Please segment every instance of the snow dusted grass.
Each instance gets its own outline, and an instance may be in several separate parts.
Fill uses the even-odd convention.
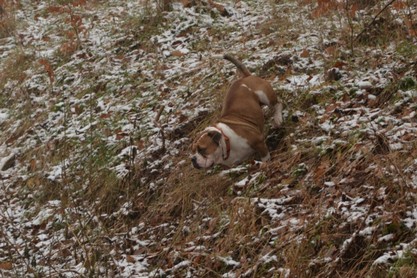
[[[1,38],[0,83],[0,273],[5,276],[132,277],[186,276],[195,277],[416,277],[416,253],[417,124],[416,41],[412,19],[417,13],[415,4],[404,1],[383,11],[374,24],[368,25],[388,1],[377,1],[372,6],[360,1],[348,2],[355,6],[323,6],[315,1],[299,1],[251,1],[225,2],[227,16],[205,1],[186,8],[174,1],[172,11],[163,11],[150,1],[108,1],[104,2],[62,1],[55,3],[48,1],[21,1],[20,6],[6,8],[9,17],[15,19]],[[195,135],[218,117],[224,94],[235,75],[233,66],[213,56],[233,52],[255,73],[269,80],[286,104],[284,127],[277,131],[268,130],[268,143],[272,148],[272,159],[264,170],[252,161],[231,169],[216,168],[206,172],[190,168],[188,146]]]

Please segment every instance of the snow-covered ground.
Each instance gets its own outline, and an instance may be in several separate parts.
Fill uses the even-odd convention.
[[[417,194],[417,95],[416,74],[417,40],[408,21],[417,14],[416,3],[388,9],[397,24],[408,26],[410,35],[401,44],[391,40],[382,47],[357,45],[352,55],[347,39],[348,18],[339,10],[339,16],[313,16],[320,6],[294,1],[225,1],[226,12],[203,1],[185,6],[189,1],[174,3],[171,11],[158,13],[156,5],[150,1],[61,1],[22,1],[5,5],[5,11],[14,17],[16,29],[0,40],[1,93],[0,104],[0,274],[6,277],[77,277],[84,276],[119,277],[260,277],[277,275],[284,277],[339,274],[383,268],[393,273],[406,263],[416,275],[417,264],[408,261],[417,257]],[[189,168],[188,147],[194,133],[207,124],[220,108],[221,96],[233,78],[233,66],[217,57],[228,51],[241,58],[250,70],[268,79],[286,103],[283,134],[267,168],[261,170],[253,162],[226,170],[215,169],[205,173]],[[378,6],[351,9],[357,33],[389,1],[382,1]],[[178,195],[174,188],[191,181],[196,188],[208,185],[203,180],[218,181],[227,188],[214,193],[209,189],[199,189],[192,194],[185,189]],[[159,204],[155,199],[170,195],[182,197],[169,204]],[[295,257],[302,258],[301,267],[294,266]]]

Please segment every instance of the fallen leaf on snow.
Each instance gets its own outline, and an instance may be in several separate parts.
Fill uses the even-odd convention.
[[[10,262],[1,262],[0,265],[0,269],[3,270],[12,270],[13,268],[13,264]]]

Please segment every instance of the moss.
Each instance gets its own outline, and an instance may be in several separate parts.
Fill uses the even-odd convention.
[[[396,52],[401,55],[405,57],[412,57],[416,55],[417,55],[417,47],[414,43],[407,40],[404,40],[400,42],[396,48]]]
[[[388,273],[388,277],[392,278],[399,277],[416,277],[417,275],[417,265],[415,255],[410,252],[411,251],[406,251],[402,257],[398,258],[398,259],[391,267]]]
[[[398,85],[401,90],[405,91],[413,88],[416,87],[417,84],[415,79],[413,77],[409,76],[405,76],[400,80]]]

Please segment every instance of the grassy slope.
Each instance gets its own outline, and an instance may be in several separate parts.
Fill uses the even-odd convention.
[[[204,4],[163,13],[146,1],[139,5],[121,1],[80,3],[63,1],[58,4],[33,5],[23,1],[20,6],[5,6],[8,16],[1,19],[5,32],[1,33],[3,46],[0,108],[9,118],[0,121],[2,162],[15,153],[14,166],[1,172],[1,232],[0,271],[9,276],[86,275],[162,275],[220,276],[224,274],[248,277],[289,276],[415,277],[416,273],[416,190],[417,186],[416,105],[416,38],[412,20],[417,11],[411,4],[391,6],[368,25],[383,7],[383,3],[362,6],[360,0],[353,7],[316,5],[314,1],[265,1],[261,6],[253,2],[228,4],[232,17],[221,16],[215,9]],[[230,65],[211,58],[213,54],[222,54],[225,49],[237,54],[252,71],[270,80],[286,103],[286,122],[281,130],[269,133],[268,141],[275,149],[266,171],[251,163],[228,171],[217,168],[208,172],[194,170],[189,166],[187,146],[194,134],[217,117],[222,97],[233,75]]]

